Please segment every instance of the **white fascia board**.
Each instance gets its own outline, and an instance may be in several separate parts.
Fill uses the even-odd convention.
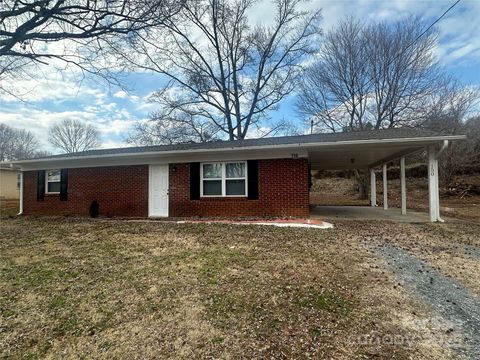
[[[136,156],[130,156],[88,157],[64,158],[39,160],[34,162],[19,164],[23,171],[40,170],[52,168],[80,168],[93,167],[116,166],[141,165],[157,165],[173,163],[203,162],[212,161],[238,161],[268,159],[295,158],[307,158],[308,154],[306,150],[296,149],[293,152],[291,149],[274,151],[267,149],[263,151],[257,151],[238,149],[239,151],[197,153],[193,157],[191,153],[169,153],[161,152],[150,154],[133,154]]]
[[[404,144],[429,145],[446,140],[461,140],[466,139],[466,135],[453,135],[451,136],[441,136],[408,138],[357,140],[326,142],[302,143],[256,146],[204,149],[178,150],[98,155],[43,159],[35,159],[12,162],[15,166],[20,167],[23,171],[43,169],[48,167],[59,168],[93,167],[102,166],[112,166],[142,164],[160,164],[165,163],[201,161],[240,159],[247,160],[251,159],[288,158],[295,153],[300,157],[308,157],[307,150],[313,148],[340,147],[360,145]],[[253,153],[252,157],[245,157],[247,152]]]

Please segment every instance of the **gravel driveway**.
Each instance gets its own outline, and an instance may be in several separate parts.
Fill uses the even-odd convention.
[[[445,328],[446,339],[450,338],[446,345],[451,347],[460,356],[464,356],[474,359],[480,359],[480,305],[476,298],[463,286],[453,279],[446,276],[431,267],[427,262],[404,250],[389,243],[384,243],[377,248],[377,254],[383,258],[399,279],[411,292],[445,320],[452,328]],[[479,254],[478,249],[470,248],[468,252]],[[455,338],[460,341],[456,344]]]

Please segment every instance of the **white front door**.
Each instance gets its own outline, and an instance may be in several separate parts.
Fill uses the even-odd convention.
[[[168,173],[169,169],[168,165],[150,165],[149,188],[149,216],[154,217],[168,217],[169,198],[168,194],[169,188],[169,175]]]

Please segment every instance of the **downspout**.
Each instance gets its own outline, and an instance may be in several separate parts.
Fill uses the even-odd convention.
[[[18,216],[23,214],[23,196],[24,174],[22,170],[20,173],[20,183],[19,202],[19,213],[16,215]]]
[[[444,140],[442,145],[440,149],[439,150],[436,155],[436,159],[438,160],[438,159],[441,155],[447,148],[449,145],[449,140]]]
[[[442,154],[448,147],[449,146],[449,142],[448,140],[444,140],[442,145],[438,152],[436,154],[437,163],[438,165],[438,160],[439,158]],[[437,220],[442,223],[446,221],[440,217],[440,211],[438,210],[438,213]],[[437,189],[439,188],[438,183],[438,174],[437,175]],[[440,204],[438,204],[438,208],[439,210],[440,208]],[[437,167],[437,172],[438,172],[438,168]]]

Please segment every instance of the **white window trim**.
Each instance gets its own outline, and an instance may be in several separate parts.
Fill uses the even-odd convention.
[[[48,189],[48,184],[51,183],[57,183],[61,184],[61,170],[57,169],[48,169],[50,170],[45,170],[45,194],[51,194],[53,195],[60,194],[60,191],[56,192],[49,192]],[[48,172],[51,171],[59,171],[60,173],[60,180],[58,181],[48,181]]]
[[[248,197],[248,170],[247,161],[226,161],[224,162],[208,162],[200,163],[200,196],[204,198],[227,197],[240,198],[244,198]],[[245,195],[226,195],[226,180],[245,180]],[[226,178],[226,164],[230,163],[244,163],[245,175],[246,176],[237,178]],[[221,185],[222,195],[204,195],[203,190],[203,184],[204,180],[208,181],[209,180],[221,180]],[[208,178],[204,179],[203,174],[203,164],[222,164],[222,170],[221,178]]]

